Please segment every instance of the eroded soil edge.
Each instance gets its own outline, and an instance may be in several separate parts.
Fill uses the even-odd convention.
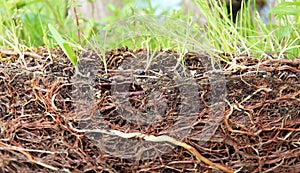
[[[124,132],[140,132],[146,134],[158,135],[175,124],[174,119],[178,118],[179,104],[188,95],[182,95],[174,83],[166,78],[161,78],[158,73],[146,74],[142,72],[138,75],[150,75],[154,78],[147,81],[150,87],[131,84],[129,90],[130,106],[142,112],[151,108],[147,107],[147,95],[160,90],[166,103],[164,114],[159,120],[143,124],[122,114],[116,109],[117,105],[112,98],[112,87],[111,80],[116,70],[125,60],[147,54],[145,50],[128,50],[124,48],[107,52],[106,56],[107,74],[102,63],[96,53],[89,51],[80,53],[81,61],[85,63],[90,63],[98,67],[92,77],[92,82],[87,86],[73,80],[74,74],[74,69],[69,61],[60,50],[52,50],[51,57],[45,48],[34,51],[24,53],[24,62],[20,60],[16,52],[1,50],[0,55],[0,166],[0,172],[128,172],[203,172],[209,169],[204,163],[197,161],[193,155],[181,147],[174,147],[166,153],[155,152],[156,158],[137,160],[139,153],[132,159],[126,159],[117,157],[106,152],[94,140],[107,139],[109,135],[97,137],[100,139],[92,139],[83,133],[76,132],[72,128],[80,128],[80,120],[86,118],[100,122],[101,127],[117,130]],[[222,90],[218,93],[226,92],[221,119],[212,137],[205,144],[200,144],[199,133],[204,127],[210,115],[208,108],[214,104],[210,98],[213,94],[209,82],[209,78],[203,60],[207,60],[207,56],[194,53],[187,53],[184,58],[185,64],[193,74],[200,94],[195,94],[199,100],[199,113],[192,118],[197,120],[190,126],[191,130],[183,141],[193,146],[205,157],[214,162],[235,170],[240,169],[244,172],[294,172],[300,169],[300,143],[300,59],[291,60],[285,59],[266,59],[260,60],[248,57],[237,58],[234,64],[221,63],[224,78],[226,82],[226,91]],[[76,85],[83,89],[92,88],[98,94],[93,97],[95,105],[90,112],[82,112],[75,107]],[[110,144],[111,148],[122,150],[115,139]],[[180,56],[175,52],[168,51],[159,56]],[[101,117],[92,116],[93,112],[101,113]],[[141,154],[151,155],[150,151]],[[95,127],[100,124],[91,124]],[[158,86],[164,86],[163,90]]]

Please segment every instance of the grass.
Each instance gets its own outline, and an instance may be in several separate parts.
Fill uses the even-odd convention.
[[[288,6],[282,6],[274,8],[272,12],[276,17],[276,24],[267,24],[263,23],[258,13],[254,15],[251,12],[250,8],[246,8],[251,4],[243,4],[243,7],[239,14],[237,22],[233,23],[228,17],[225,7],[222,8],[218,6],[215,0],[204,1],[202,0],[196,0],[195,2],[197,6],[202,13],[208,20],[207,32],[205,37],[207,42],[218,51],[234,55],[238,55],[245,54],[249,56],[262,57],[272,55],[272,57],[283,58],[295,58],[299,57],[299,26],[299,20],[297,19],[300,14],[300,5],[293,3],[293,7],[299,11],[295,10],[292,16],[288,13],[283,13],[280,15],[277,9],[291,8]],[[288,30],[283,38],[281,35],[284,28]],[[221,17],[215,17],[218,13]],[[292,20],[293,16],[296,20]],[[212,4],[210,9],[209,4]]]
[[[50,49],[58,45],[68,54],[74,58],[70,59],[75,66],[77,57],[74,57],[72,49],[76,49],[88,47],[103,51],[124,46],[131,48],[147,48],[154,51],[161,50],[172,49],[182,53],[189,51],[204,51],[208,53],[221,55],[225,53],[234,56],[245,55],[258,57],[288,58],[292,59],[300,57],[300,28],[300,1],[279,3],[271,12],[273,17],[272,22],[268,24],[263,23],[258,13],[254,13],[250,9],[248,4],[243,4],[243,8],[239,14],[236,24],[228,17],[225,5],[219,6],[223,1],[217,2],[217,0],[192,0],[208,22],[205,26],[198,25],[192,15],[183,14],[183,10],[173,11],[166,16],[162,17],[153,16],[156,10],[148,0],[149,8],[145,9],[137,9],[134,5],[134,0],[126,0],[124,8],[120,9],[110,4],[106,7],[112,11],[114,15],[101,19],[99,23],[92,19],[83,19],[79,13],[74,17],[70,18],[66,16],[68,9],[75,11],[77,7],[73,1],[45,0],[18,0],[10,1],[0,0],[0,47],[13,49],[21,54],[22,49],[42,46],[46,46]],[[229,61],[229,57],[222,57]],[[53,31],[54,28],[57,32]]]
[[[45,46],[49,49],[59,46],[69,58],[73,65],[76,67],[78,58],[75,50],[82,49],[87,47],[96,50],[100,50],[100,57],[102,57],[103,64],[106,65],[105,58],[105,50],[127,46],[131,49],[141,48],[145,48],[149,51],[167,50],[170,49],[175,50],[182,55],[188,51],[204,52],[231,61],[237,56],[244,55],[258,57],[288,58],[292,59],[299,58],[300,40],[299,34],[300,30],[299,8],[300,4],[296,2],[291,3],[284,2],[272,10],[272,13],[275,17],[276,22],[268,24],[263,23],[259,15],[255,13],[253,14],[246,3],[239,16],[238,21],[234,23],[228,16],[226,6],[218,6],[216,0],[194,0],[195,4],[208,22],[205,26],[199,25],[191,15],[184,15],[183,10],[171,12],[168,17],[164,16],[158,17],[154,15],[156,9],[149,4],[150,8],[145,10],[140,11],[132,5],[132,1],[128,1],[123,9],[116,8],[112,5],[107,6],[112,10],[114,15],[103,19],[98,24],[94,19],[86,20],[81,18],[79,14],[72,18],[68,18],[66,14],[68,8],[75,10],[77,8],[73,1],[45,0],[18,0],[12,1],[0,0],[0,47],[12,49],[18,53],[21,60],[26,65],[24,60],[23,49],[33,48],[41,46]],[[195,152],[188,146],[182,146],[193,153],[198,159],[203,161],[202,156]],[[153,56],[149,56],[149,61],[156,58],[154,53]],[[46,165],[41,165],[53,170],[57,169]],[[71,2],[71,4],[62,4],[60,3]],[[138,15],[141,13],[145,15]]]

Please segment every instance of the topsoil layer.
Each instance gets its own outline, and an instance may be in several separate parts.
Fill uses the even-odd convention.
[[[224,171],[238,170],[242,172],[300,172],[300,59],[291,60],[285,59],[257,59],[249,57],[235,58],[231,63],[219,62],[214,65],[208,56],[195,53],[188,53],[183,57],[186,70],[179,64],[169,59],[169,57],[179,58],[178,53],[171,51],[150,53],[145,50],[128,50],[124,48],[106,52],[105,64],[93,51],[80,52],[79,71],[75,77],[75,70],[61,50],[51,50],[51,55],[44,47],[33,51],[24,52],[21,56],[16,52],[0,49],[0,172],[154,172],[218,172],[219,167]],[[182,142],[175,145],[168,142],[156,141],[147,141],[152,137],[158,137],[164,135]],[[148,66],[148,70],[143,70],[143,65],[147,65],[147,61],[135,61],[147,57],[154,57],[158,59],[154,64]],[[85,129],[98,129],[98,132],[92,132]]]

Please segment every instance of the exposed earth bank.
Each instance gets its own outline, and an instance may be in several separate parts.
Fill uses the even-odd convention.
[[[178,58],[179,54],[173,51],[152,53],[160,60],[149,66],[151,70],[132,69],[136,83],[132,82],[132,75],[130,67],[138,67],[142,64],[134,64],[136,58],[150,57],[149,52],[143,49],[131,50],[123,48],[106,52],[104,64],[94,51],[80,52],[79,74],[75,74],[75,70],[61,50],[52,50],[50,55],[45,47],[25,52],[23,57],[19,56],[16,52],[0,49],[0,172],[170,172],[218,172],[211,165],[201,162],[187,149],[162,142],[149,142],[139,139],[127,139],[109,134],[110,130],[119,131],[123,134],[138,133],[157,136],[168,135],[175,138],[180,135],[180,140],[193,147],[205,158],[230,170],[239,170],[243,172],[299,172],[300,166],[300,59],[259,59],[248,57],[239,57],[229,63],[221,61],[214,66],[221,68],[212,73],[211,62],[208,56],[195,53],[185,53],[184,60],[187,71],[168,57]],[[207,124],[213,122],[213,129],[208,139],[204,143],[201,135]],[[100,134],[93,136],[80,131],[83,127],[103,130]],[[185,71],[191,85],[176,82]],[[139,113],[138,117],[131,116]],[[125,66],[126,62],[132,62]],[[90,66],[94,67],[89,71]]]

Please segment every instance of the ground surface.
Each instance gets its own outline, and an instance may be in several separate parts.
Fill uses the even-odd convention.
[[[0,172],[219,172],[203,162],[198,161],[194,155],[184,148],[161,142],[149,142],[138,139],[125,139],[107,132],[113,130],[129,134],[136,132],[148,135],[168,135],[193,147],[204,157],[229,169],[245,172],[299,172],[300,166],[300,59],[292,60],[265,59],[260,61],[249,57],[241,57],[229,64],[221,62],[222,70],[211,72],[211,62],[207,56],[189,52],[184,58],[187,69],[188,82],[182,82],[184,70],[167,57],[178,57],[177,53],[172,51],[153,54],[162,59],[151,65],[149,71],[140,70],[139,62],[131,61],[135,58],[149,57],[149,53],[143,49],[133,51],[125,49],[114,50],[106,53],[107,74],[103,64],[97,59],[97,55],[91,51],[80,53],[80,61],[79,70],[82,74],[74,76],[74,68],[60,50],[52,50],[50,55],[46,49],[43,48],[26,52],[22,59],[16,52],[1,49],[0,56]],[[103,131],[98,134],[89,134],[79,130],[87,128],[97,128]],[[207,124],[211,124],[210,137],[199,133],[207,130]],[[136,68],[134,72],[137,83],[132,82],[130,67]]]

